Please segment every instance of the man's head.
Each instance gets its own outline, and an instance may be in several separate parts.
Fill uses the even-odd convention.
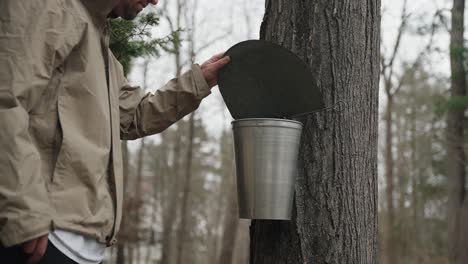
[[[158,0],[120,0],[117,4],[113,9],[111,15],[113,17],[120,17],[127,20],[131,20],[135,18],[148,4],[151,4],[156,5],[158,2]]]

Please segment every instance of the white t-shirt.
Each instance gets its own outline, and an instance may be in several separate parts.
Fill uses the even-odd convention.
[[[48,237],[50,242],[59,250],[65,255],[72,260],[80,264],[98,264],[102,262],[105,254],[106,244],[100,243],[94,238],[68,231],[57,229],[50,233]]]

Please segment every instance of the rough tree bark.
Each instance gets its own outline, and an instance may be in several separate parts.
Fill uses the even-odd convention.
[[[467,190],[468,186],[466,176],[466,159],[464,149],[464,117],[465,107],[459,106],[448,108],[447,133],[447,147],[448,169],[447,173],[449,180],[449,209],[448,213],[449,229],[449,255],[450,263],[457,264],[468,263],[468,251],[466,250],[468,246],[468,199]],[[451,80],[451,99],[454,100],[466,96],[466,71],[464,68],[464,50],[463,46],[464,18],[465,0],[454,0],[452,11],[452,26],[450,42]]]
[[[277,43],[291,50],[306,62],[315,76],[326,106],[334,106],[334,108],[302,118],[304,125],[292,221],[278,221],[254,220],[251,226],[251,263],[361,263],[377,263],[377,132],[379,65],[380,0],[357,0],[349,1],[333,0],[307,1],[299,0],[279,1],[267,0],[265,17],[261,29],[261,38]]]

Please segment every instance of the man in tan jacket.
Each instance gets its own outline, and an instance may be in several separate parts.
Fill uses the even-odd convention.
[[[172,80],[153,94],[146,94],[138,87],[130,86],[124,77],[122,68],[108,47],[108,17],[121,17],[125,19],[132,19],[149,4],[158,4],[156,0],[0,0],[0,7],[0,157],[0,262],[5,263],[73,263],[101,263],[105,247],[115,244],[122,213],[122,171],[120,139],[135,139],[160,132],[198,107],[200,101],[210,93],[210,88],[216,85],[218,70],[230,61],[228,57],[216,56],[201,66],[193,65],[189,71]]]

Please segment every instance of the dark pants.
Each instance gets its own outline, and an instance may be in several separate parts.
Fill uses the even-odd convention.
[[[28,257],[19,246],[15,246],[7,248],[5,248],[0,245],[0,263],[11,264],[21,264],[25,263]],[[63,254],[49,241],[45,254],[40,261],[39,264],[75,264],[77,263],[67,257]]]

